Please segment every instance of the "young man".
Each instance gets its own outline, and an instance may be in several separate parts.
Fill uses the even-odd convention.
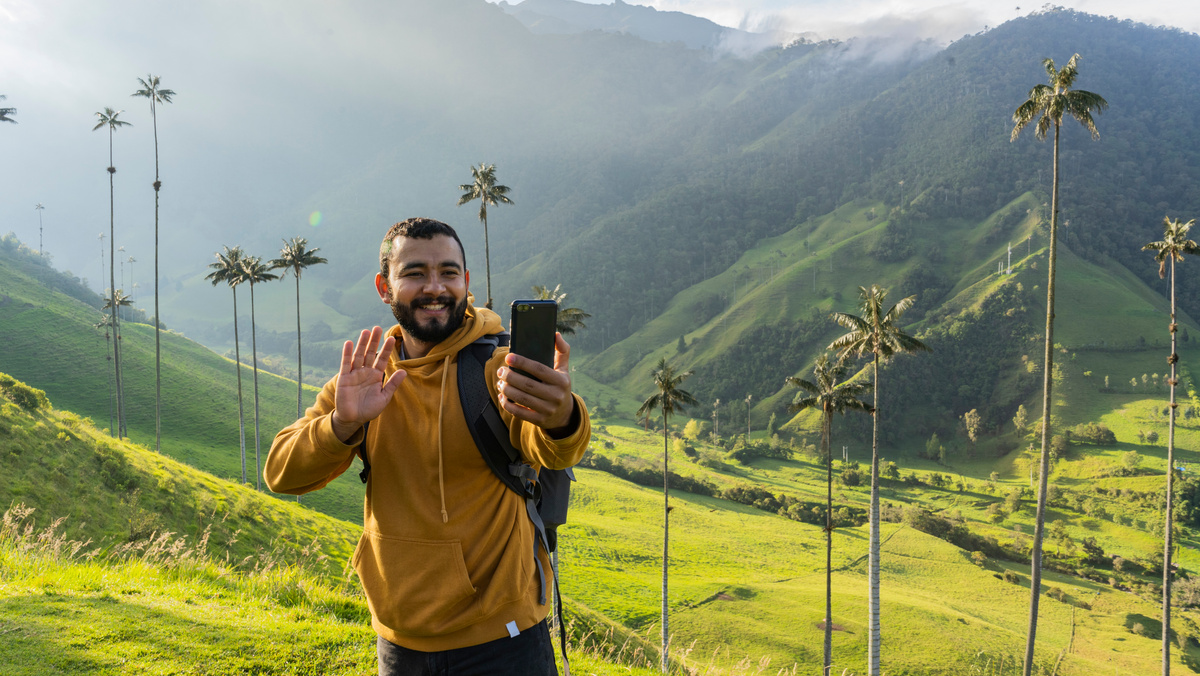
[[[385,334],[379,326],[344,344],[339,374],[326,385],[304,417],[277,434],[263,472],[268,486],[276,492],[300,494],[321,488],[350,467],[365,436],[370,468],[364,510],[364,531],[352,560],[364,587],[378,641],[380,675],[540,675],[557,673],[546,621],[552,595],[549,559],[543,547],[535,547],[535,533],[523,499],[496,478],[477,448],[462,412],[456,377],[458,351],[481,337],[504,330],[499,315],[473,306],[463,248],[453,228],[436,220],[415,218],[393,225],[382,242],[376,288],[382,301],[391,306],[398,323]],[[510,440],[531,467],[567,468],[580,460],[591,435],[584,403],[572,393],[568,369],[569,345],[557,335],[554,369],[498,348],[484,369],[490,395],[508,429]],[[542,382],[516,373],[522,369]]]

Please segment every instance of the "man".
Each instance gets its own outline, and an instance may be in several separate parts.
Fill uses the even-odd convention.
[[[470,674],[539,675],[557,673],[546,623],[551,588],[542,588],[538,569],[551,570],[544,547],[535,547],[535,533],[524,500],[495,477],[478,450],[463,415],[456,378],[458,351],[479,338],[503,330],[498,314],[473,306],[463,246],[450,225],[419,217],[393,225],[382,242],[376,288],[382,301],[390,306],[399,324],[385,333],[377,326],[344,344],[339,374],[326,385],[304,417],[277,434],[263,471],[267,485],[276,492],[301,494],[323,487],[353,464],[357,446],[365,440],[370,467],[364,511],[364,531],[352,560],[363,585],[376,630],[380,675]],[[489,392],[508,428],[510,441],[533,468],[563,469],[577,463],[589,442],[591,426],[582,401],[572,393],[568,369],[569,345],[558,335],[553,369],[498,347],[484,369]],[[515,372],[522,369],[542,382]]]

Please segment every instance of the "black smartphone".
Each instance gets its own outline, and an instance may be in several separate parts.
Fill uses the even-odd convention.
[[[557,313],[557,302],[553,300],[514,300],[511,305],[511,335],[510,352],[534,360],[553,368]],[[534,377],[519,369],[513,369],[529,377]]]

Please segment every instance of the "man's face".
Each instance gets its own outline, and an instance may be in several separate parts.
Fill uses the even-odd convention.
[[[377,279],[377,288],[383,301],[391,306],[394,316],[407,335],[420,342],[433,346],[444,340],[460,327],[463,321],[468,301],[469,272],[465,270],[459,246],[452,237],[441,235],[428,239],[396,237],[389,258],[388,280]],[[380,288],[380,283],[385,281],[387,285]]]

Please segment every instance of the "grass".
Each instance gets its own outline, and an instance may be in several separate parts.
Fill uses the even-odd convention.
[[[106,427],[110,416],[109,396],[112,362],[107,360],[105,334],[92,326],[102,318],[99,310],[45,287],[0,253],[0,286],[5,300],[0,305],[0,339],[6,346],[0,353],[0,370],[45,391],[55,406],[75,413]],[[196,468],[232,481],[240,481],[241,468],[238,421],[238,402],[235,363],[178,334],[169,331],[162,334],[163,453]],[[129,434],[132,441],[154,448],[155,436],[154,329],[149,325],[126,322],[123,327],[123,366]],[[264,461],[275,433],[295,420],[296,382],[260,371],[260,455]],[[351,471],[306,500],[310,507],[348,521],[361,523],[363,487]],[[255,483],[253,369],[241,366],[246,425],[247,481]],[[307,405],[315,399],[315,388],[308,388]]]

